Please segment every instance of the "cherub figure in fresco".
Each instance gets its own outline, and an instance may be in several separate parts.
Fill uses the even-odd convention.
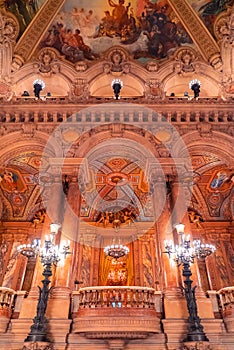
[[[114,18],[117,33],[119,34],[119,32],[123,26],[128,24],[128,11],[131,5],[129,2],[127,6],[124,5],[125,1],[126,0],[119,0],[117,5],[113,0],[108,0],[109,5],[114,8],[112,12],[113,20]]]

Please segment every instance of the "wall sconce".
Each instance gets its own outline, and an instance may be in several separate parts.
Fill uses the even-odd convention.
[[[33,82],[34,92],[35,97],[39,99],[40,98],[40,94],[41,90],[43,90],[45,88],[45,84],[44,81],[40,80],[41,79],[37,79]]]
[[[193,80],[189,82],[189,86],[192,91],[193,89],[194,94],[194,98],[195,98],[199,97],[200,91],[201,82],[197,79],[193,79]]]
[[[119,99],[119,95],[122,87],[123,86],[123,82],[119,79],[114,79],[111,84],[112,87],[114,92],[115,98],[117,100]]]

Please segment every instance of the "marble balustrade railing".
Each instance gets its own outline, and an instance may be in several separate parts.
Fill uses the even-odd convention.
[[[0,287],[0,309],[7,309],[11,310],[12,308],[14,297],[14,295],[17,293],[12,289],[4,287]]]
[[[163,109],[159,106],[156,112],[155,108],[148,110],[147,108],[145,111],[133,109],[129,111],[119,109],[117,113],[114,108],[107,111],[105,106],[103,107],[104,111],[100,111],[87,109],[83,106],[72,107],[68,105],[57,108],[54,106],[47,106],[40,105],[40,108],[28,108],[17,109],[17,106],[9,106],[6,110],[2,109],[0,113],[0,122],[7,124],[38,123],[38,124],[51,123],[61,123],[65,122],[70,123],[81,123],[85,125],[91,123],[97,123],[98,125],[101,123],[135,123],[139,123],[145,125],[157,122],[182,123],[180,124],[191,123],[197,123],[204,122],[214,124],[231,123],[234,119],[234,115],[232,106],[223,106],[217,109],[216,106],[209,106],[208,110],[203,105],[193,110],[181,109],[177,106],[172,108]]]
[[[123,308],[140,308],[155,309],[158,313],[162,312],[161,306],[162,304],[162,292],[158,291],[155,291],[155,289],[146,287],[130,286],[95,286],[89,287],[82,288],[72,293],[73,297],[73,302],[72,311],[77,312],[79,308],[103,308],[101,307],[110,308],[116,307]]]
[[[234,286],[229,286],[231,287],[226,287],[219,290],[217,293],[219,295],[220,301],[220,305],[222,309],[222,311],[224,311],[228,308],[234,307]]]

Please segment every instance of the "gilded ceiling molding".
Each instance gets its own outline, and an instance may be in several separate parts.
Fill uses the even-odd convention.
[[[38,13],[35,17],[31,22],[18,42],[15,47],[12,68],[14,70],[18,69],[25,62],[29,60],[32,56],[38,44],[42,38],[45,32],[53,20],[55,16],[59,11],[64,4],[65,0],[48,0],[42,7]]]
[[[168,0],[168,2],[171,6],[175,12],[178,17],[181,21],[191,37],[194,42],[197,46],[203,58],[210,63],[215,69],[220,70],[222,69],[222,62],[220,54],[220,49],[212,36],[202,21],[192,8],[189,3],[183,0]]]

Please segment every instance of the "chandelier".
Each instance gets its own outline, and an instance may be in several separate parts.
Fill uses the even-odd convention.
[[[195,240],[191,243],[190,239],[190,235],[184,235],[184,224],[177,224],[175,227],[180,238],[179,244],[174,246],[173,241],[165,241],[165,249],[169,256],[172,256],[175,261],[179,264],[190,263],[194,263],[194,258],[205,258],[211,254],[216,250],[215,246],[211,244],[207,244],[203,243],[199,240]]]
[[[128,247],[124,245],[120,244],[112,244],[110,245],[109,245],[104,248],[104,252],[106,255],[111,257],[115,259],[118,259],[124,256],[126,256],[129,252],[130,251]]]
[[[17,251],[28,258],[34,258],[39,254],[40,246],[40,240],[35,238],[32,244],[22,244],[17,247]]]
[[[46,235],[43,248],[40,246],[42,242],[38,239],[35,239],[32,244],[22,244],[17,247],[17,251],[23,255],[29,258],[36,257],[39,255],[41,259],[41,263],[44,265],[49,264],[55,264],[61,259],[62,255],[66,256],[69,252],[70,246],[70,241],[62,242],[61,248],[55,244],[55,236],[58,232],[61,226],[61,224],[53,223],[49,225],[51,230],[50,235]]]

